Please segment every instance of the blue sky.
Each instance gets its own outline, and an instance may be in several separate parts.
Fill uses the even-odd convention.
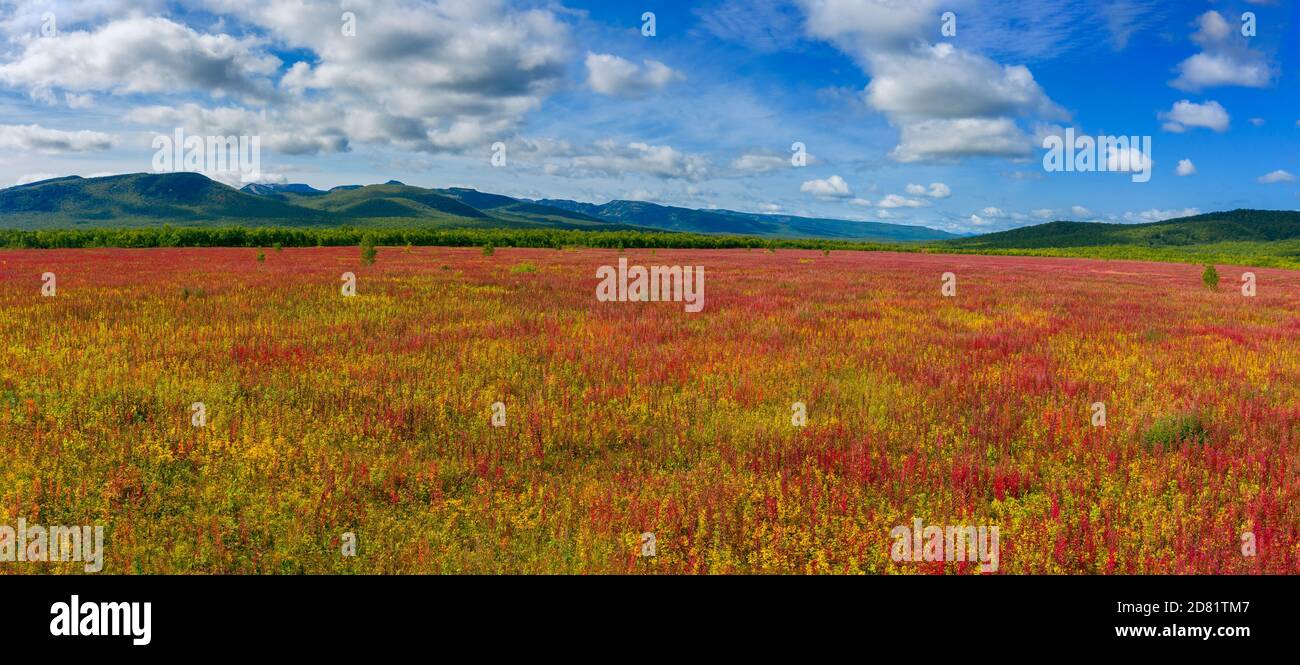
[[[1143,2],[1136,0],[748,0],[600,2],[387,1],[97,0],[0,0],[0,187],[69,173],[87,176],[152,170],[155,135],[257,135],[262,143],[260,180],[328,186],[397,180],[421,186],[464,186],[529,198],[642,199],[667,204],[926,225],[958,232],[986,232],[1058,219],[1136,222],[1239,207],[1300,208],[1300,96],[1296,4],[1285,0]],[[1078,134],[1149,137],[1149,179],[1135,183],[1128,173],[1047,172],[1042,140],[1067,128]],[[791,165],[793,143],[806,145],[807,165]],[[505,144],[505,165],[492,165],[492,144]],[[1254,36],[1242,35],[1244,13],[1254,14]],[[644,35],[644,13],[654,13],[654,36]],[[238,185],[237,174],[209,174]]]

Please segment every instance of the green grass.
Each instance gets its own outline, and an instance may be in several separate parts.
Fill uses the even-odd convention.
[[[1133,245],[1107,245],[1064,247],[1008,248],[982,247],[966,247],[937,244],[926,245],[923,251],[940,253],[1030,256],[1150,261],[1218,265],[1234,265],[1300,269],[1300,239],[1273,241],[1236,241],[1191,245],[1152,247]]]
[[[1142,441],[1145,449],[1150,452],[1155,450],[1170,451],[1176,449],[1183,443],[1202,445],[1208,440],[1208,433],[1200,415],[1194,412],[1185,412],[1159,419],[1142,434]]]

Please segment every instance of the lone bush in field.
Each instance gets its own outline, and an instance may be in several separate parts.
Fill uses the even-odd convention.
[[[370,265],[374,263],[377,253],[373,237],[365,236],[360,243],[361,258],[363,265]]]
[[[1194,412],[1187,412],[1161,418],[1151,425],[1142,435],[1142,442],[1147,451],[1151,451],[1157,448],[1166,451],[1173,450],[1181,443],[1186,442],[1198,444],[1205,444],[1208,438],[1208,433],[1200,415]]]
[[[492,243],[488,242],[482,246],[482,254],[485,256],[494,256],[495,249]]]
[[[1202,279],[1207,288],[1214,290],[1218,290],[1219,276],[1214,266],[1207,264],[1202,275]]]

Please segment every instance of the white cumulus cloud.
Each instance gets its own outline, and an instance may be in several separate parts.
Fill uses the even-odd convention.
[[[1182,100],[1173,104],[1170,111],[1158,113],[1158,118],[1164,123],[1161,127],[1167,131],[1179,133],[1183,132],[1190,128],[1206,128],[1218,132],[1224,132],[1229,128],[1230,117],[1226,110],[1216,101],[1209,101],[1203,104],[1194,103],[1188,100]]]
[[[296,154],[350,150],[355,143],[425,152],[462,152],[512,138],[524,117],[562,84],[573,57],[568,28],[554,9],[485,1],[437,0],[386,1],[357,9],[356,36],[341,35],[340,10],[336,0],[297,0],[293,3],[210,0],[191,12],[170,11],[152,0],[131,4],[104,0],[98,9],[86,9],[81,2],[59,11],[60,27],[57,37],[14,40],[20,45],[0,68],[0,83],[44,100],[59,95],[73,108],[90,102],[88,95],[111,95],[128,103],[145,96],[148,105],[181,110],[178,116],[141,108],[133,117],[153,131],[172,131],[166,122],[195,119],[209,127],[224,123],[250,127],[267,138],[264,145]],[[187,132],[202,133],[206,128],[185,126]],[[186,104],[198,104],[202,111],[184,110]],[[0,30],[19,25],[0,21]],[[287,69],[282,57],[296,60]],[[161,123],[145,123],[151,114]]]
[[[1288,183],[1296,181],[1296,177],[1292,174],[1284,170],[1276,170],[1260,177],[1256,180],[1263,184],[1269,184]]]
[[[803,182],[800,188],[801,192],[809,193],[820,198],[848,198],[853,196],[853,192],[843,178],[838,175],[833,175],[824,179],[816,179]]]
[[[18,58],[0,66],[0,81],[9,86],[30,89],[37,93],[54,88],[77,92],[103,92],[119,94],[168,92],[180,89],[201,89],[210,93],[262,98],[272,95],[271,76],[280,64],[280,59],[262,50],[263,43],[255,38],[203,33],[163,17],[131,17],[114,21],[95,29],[66,32],[54,38],[28,40]]]
[[[877,205],[882,208],[916,208],[928,206],[930,204],[923,200],[904,197],[896,194],[890,194],[880,200]]]
[[[1198,29],[1192,34],[1192,38],[1203,50],[1181,62],[1176,69],[1180,75],[1169,84],[1181,90],[1196,91],[1211,87],[1228,86],[1238,86],[1259,88],[1266,87],[1272,78],[1273,73],[1264,55],[1248,47],[1249,38],[1245,37],[1219,12],[1211,10],[1200,15],[1197,20]]]
[[[659,61],[645,60],[641,66],[613,54],[600,54],[588,52],[586,56],[587,82],[591,89],[601,94],[614,96],[639,97],[662,88],[671,82],[684,78],[683,75]]]
[[[864,95],[869,107],[883,113],[899,131],[899,142],[889,155],[899,162],[946,161],[978,156],[1025,157],[1034,149],[1029,137],[1014,121],[1021,116],[1063,117],[1067,114],[1048,98],[1025,65],[1004,65],[972,51],[963,50],[947,42],[931,43],[936,34],[935,19],[948,7],[938,0],[799,0],[806,15],[806,30],[811,36],[829,41],[856,61],[871,78]]]
[[[1144,223],[1162,221],[1168,219],[1172,219],[1197,215],[1201,213],[1200,209],[1196,208],[1186,208],[1182,209],[1151,209],[1139,212],[1125,212],[1121,220],[1131,223]]]
[[[926,186],[918,184],[908,184],[905,189],[906,193],[913,196],[927,196],[931,198],[946,198],[951,196],[951,189],[945,184],[941,182],[930,183],[928,189]]]
[[[116,140],[108,134],[86,130],[68,131],[47,128],[34,124],[27,125],[0,125],[0,150],[10,150],[16,152],[35,152],[47,154],[71,152],[75,153],[105,150],[112,148]]]
[[[620,177],[632,173],[646,174],[659,178],[698,181],[709,177],[710,167],[709,159],[701,155],[683,152],[670,146],[651,145],[643,142],[621,144],[607,139],[586,148],[568,148],[571,154],[566,161],[551,164],[548,173],[582,176],[599,175],[613,177]]]
[[[731,169],[741,172],[755,174],[768,173],[790,167],[790,159],[781,155],[769,152],[749,152],[738,157],[731,162]]]

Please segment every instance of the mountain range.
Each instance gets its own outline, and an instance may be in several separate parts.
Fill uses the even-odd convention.
[[[1290,256],[1295,250],[1281,240],[1300,242],[1300,211],[1232,210],[1139,224],[1056,221],[968,238],[920,226],[667,206],[641,201],[617,200],[599,204],[560,199],[529,200],[463,188],[421,188],[394,180],[374,185],[343,185],[323,191],[304,184],[250,184],[238,190],[197,173],[184,173],[132,174],[90,178],[68,176],[0,189],[0,229],[41,230],[75,228],[236,225],[240,226],[478,228],[655,231],[894,243],[917,242],[940,248],[975,251],[1056,250],[1084,251],[1106,247],[1178,249],[1226,243],[1267,243]]]
[[[406,225],[475,228],[530,228],[631,230],[888,242],[937,241],[960,236],[920,226],[673,207],[638,201],[613,201],[600,205],[560,199],[530,200],[456,187],[437,189],[410,186],[394,180],[374,185],[348,185],[322,190],[303,184],[251,184],[237,190],[196,172],[131,174],[91,178],[71,176],[40,181],[0,190],[0,228],[35,229],[150,226],[166,223],[176,226],[223,224],[308,226]]]

